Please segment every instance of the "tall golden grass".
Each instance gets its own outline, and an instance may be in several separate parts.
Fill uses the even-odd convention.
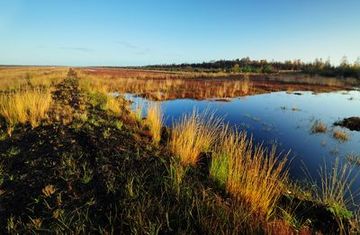
[[[146,124],[148,125],[149,129],[155,143],[159,143],[159,142],[161,138],[161,131],[163,124],[163,116],[161,111],[161,107],[159,103],[157,103],[151,102],[153,103],[149,103],[148,107],[147,112]]]
[[[249,208],[252,214],[265,218],[270,215],[273,211],[276,203],[283,191],[284,185],[286,184],[288,172],[285,168],[286,158],[281,159],[277,156],[275,146],[270,151],[260,145],[253,146],[252,138],[248,138],[246,134],[242,132],[231,131],[226,126],[223,131],[213,154],[212,164],[210,170],[210,175],[216,180],[224,185],[227,190],[241,205]]]
[[[286,156],[280,158],[276,153],[275,147],[269,150],[260,145],[253,146],[252,138],[248,138],[244,132],[239,132],[231,130],[228,125],[224,124],[221,118],[215,118],[214,114],[207,112],[199,114],[196,110],[189,115],[185,115],[174,125],[169,145],[172,151],[180,160],[183,165],[196,165],[199,160],[200,153],[205,152],[212,152],[212,161],[210,167],[210,176],[228,191],[236,201],[239,208],[243,208],[250,216],[255,216],[264,221],[272,214],[278,200],[282,194],[287,183],[288,172],[285,166],[287,160]]]
[[[9,135],[16,124],[24,124],[29,123],[33,128],[38,126],[42,120],[46,117],[46,114],[50,107],[52,102],[51,94],[49,90],[29,90],[16,92],[12,94],[4,94],[0,95],[0,115],[4,118],[7,125]]]
[[[194,165],[198,162],[199,158],[201,152],[205,152],[210,151],[214,144],[217,136],[218,131],[222,124],[222,119],[214,117],[214,113],[210,113],[206,111],[202,113],[198,113],[195,109],[190,115],[186,114],[180,120],[174,124],[170,141],[169,146],[172,151],[180,160],[182,164],[187,165]]]
[[[153,100],[164,100],[180,98],[209,99],[207,98],[226,98],[277,91],[288,90],[311,90],[316,92],[335,90],[351,84],[356,84],[348,79],[346,82],[335,78],[317,78],[301,75],[272,75],[268,78],[254,74],[249,77],[248,74],[238,74],[234,79],[230,79],[230,73],[208,73],[186,72],[154,71],[138,70],[116,69],[78,69],[77,72],[80,77],[95,83],[101,83],[106,86],[111,90],[123,93],[134,93]]]
[[[206,79],[190,79],[190,77],[179,77],[171,75],[170,78],[161,73],[161,77],[151,73],[145,76],[127,77],[123,77],[122,74],[111,74],[103,73],[105,74],[88,73],[83,70],[78,70],[77,72],[79,77],[85,82],[94,87],[103,86],[110,91],[116,91],[122,93],[135,93],[146,97],[153,100],[164,100],[176,98],[194,98],[198,99],[213,98],[226,98],[244,95],[247,95],[252,89],[252,85],[249,79],[235,80],[218,80],[210,78]]]
[[[114,113],[115,115],[119,115],[121,112],[121,105],[118,99],[108,94],[107,93],[107,97],[105,105],[105,109],[110,111]]]
[[[66,76],[68,69],[64,67],[7,67],[0,70],[0,90],[18,90],[28,86],[35,87],[50,87],[50,86],[58,83],[63,80]]]

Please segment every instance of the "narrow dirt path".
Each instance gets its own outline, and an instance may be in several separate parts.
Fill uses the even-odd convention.
[[[49,113],[49,121],[34,129],[25,127],[13,133],[12,137],[0,142],[0,165],[2,169],[0,180],[0,234],[7,234],[6,225],[11,217],[15,221],[18,231],[29,231],[28,225],[33,223],[32,219],[40,219],[43,227],[55,227],[64,232],[77,231],[78,223],[72,223],[62,226],[67,217],[76,218],[79,222],[90,228],[95,220],[97,225],[105,227],[109,223],[106,217],[116,212],[119,201],[123,200],[124,208],[132,208],[127,200],[124,185],[129,178],[141,176],[139,179],[149,182],[159,178],[166,170],[163,163],[157,158],[153,158],[155,149],[147,144],[144,139],[134,139],[134,127],[129,126],[117,128],[113,121],[121,122],[118,117],[111,116],[107,112],[92,106],[88,103],[88,96],[79,88],[79,80],[74,70],[70,69],[67,78],[55,87],[53,94],[54,105]],[[119,223],[119,228],[128,228],[125,215],[119,214],[119,218],[124,216],[124,224]],[[151,189],[143,189],[148,193]],[[85,219],[85,214],[90,217]]]
[[[83,98],[80,91],[78,78],[76,73],[73,69],[69,69],[69,71],[65,80],[56,86],[56,90],[53,94],[53,98],[57,104],[58,103],[65,105],[69,105],[74,109],[78,109],[80,105],[83,101]]]
[[[85,109],[85,104],[84,97],[80,90],[78,78],[76,72],[70,68],[66,78],[60,83],[56,86],[52,96],[54,103],[53,109],[50,113],[52,119],[56,121],[61,122],[65,124],[71,123],[75,114],[81,115]]]

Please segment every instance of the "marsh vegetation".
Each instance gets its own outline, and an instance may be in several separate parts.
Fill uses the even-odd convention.
[[[319,120],[316,120],[312,126],[311,129],[312,133],[325,133],[327,131],[327,127],[326,124],[325,124]]]
[[[178,119],[169,119],[162,103],[152,100],[165,100],[177,98],[189,98],[200,99],[249,95],[282,89],[285,93],[290,88],[289,84],[275,83],[271,85],[260,79],[244,78],[228,81],[220,80],[213,74],[206,81],[204,74],[196,75],[202,79],[192,78],[188,72],[181,74],[175,73],[136,71],[115,72],[111,70],[112,75],[99,74],[99,70],[58,68],[13,68],[0,70],[1,91],[0,102],[0,229],[1,233],[138,233],[142,234],[177,233],[193,233],[218,234],[241,233],[291,234],[296,233],[359,233],[359,223],[353,203],[357,195],[349,190],[355,182],[353,167],[336,162],[330,166],[322,168],[310,189],[292,178],[289,164],[293,161],[287,150],[273,144],[269,146],[255,140],[251,133],[233,128],[224,115],[208,109],[201,110],[191,107],[191,112],[180,112]],[[134,93],[152,99],[146,105],[133,103],[125,98],[124,93]],[[296,84],[294,90],[308,85]],[[324,87],[331,90],[340,88]],[[202,89],[206,91],[194,94]]]

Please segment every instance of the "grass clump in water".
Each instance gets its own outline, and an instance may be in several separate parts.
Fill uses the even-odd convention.
[[[346,134],[348,133],[344,131],[339,129],[335,129],[333,132],[333,137],[339,141],[341,142],[345,142],[349,140],[350,139],[348,134]]]
[[[324,133],[327,131],[327,127],[326,124],[319,120],[316,120],[313,124],[311,128],[311,132],[314,133]]]

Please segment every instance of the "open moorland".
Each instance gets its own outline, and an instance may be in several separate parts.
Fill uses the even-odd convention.
[[[304,124],[304,116],[309,113],[307,104],[317,104],[315,112],[324,113],[329,110],[316,102],[326,99],[331,105],[333,97],[343,96],[349,114],[354,115],[360,98],[354,88],[360,80],[354,78],[339,78],[297,73],[264,73],[236,71],[217,71],[213,72],[176,70],[140,69],[41,67],[0,67],[0,234],[42,233],[77,234],[99,233],[104,234],[245,234],[249,233],[270,234],[338,234],[360,233],[359,194],[352,189],[358,185],[357,177],[359,157],[356,152],[346,156],[335,156],[321,166],[308,164],[309,170],[314,179],[298,180],[292,168],[300,168],[292,154],[292,147],[303,149],[305,140],[317,146],[313,153],[297,151],[299,155],[303,154],[314,160],[319,152],[330,152],[325,146],[338,147],[338,152],[354,150],[358,140],[354,119],[337,120],[341,127],[328,124],[334,121],[323,116]],[[241,118],[238,113],[226,118],[207,105],[215,104],[217,108],[239,109],[253,107],[265,100],[266,107],[259,106],[270,120],[273,111],[287,118],[280,118],[282,126],[293,138],[284,134],[255,115],[258,110],[243,117],[248,128],[234,128],[233,122]],[[272,135],[295,141],[285,146],[258,140],[257,129],[251,129],[251,125],[261,125],[264,139]],[[300,120],[297,128],[285,126],[289,120]],[[355,131],[350,133],[345,127],[349,122]],[[283,105],[278,99],[292,101]],[[302,106],[293,106],[300,98]],[[181,107],[188,107],[191,112],[184,112]],[[169,121],[172,114],[179,116]],[[276,109],[264,109],[273,105]]]

